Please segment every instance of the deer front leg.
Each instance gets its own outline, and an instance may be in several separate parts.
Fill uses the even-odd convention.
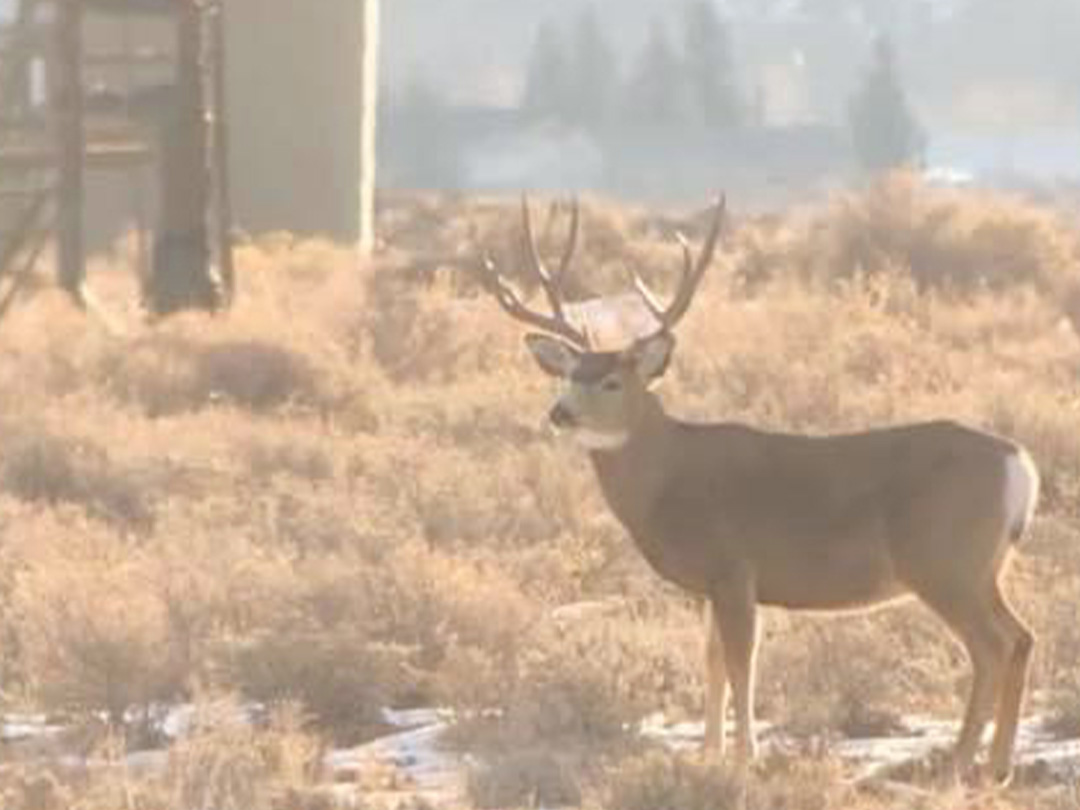
[[[715,586],[712,598],[713,616],[719,631],[734,701],[736,724],[736,764],[744,768],[756,755],[756,745],[753,727],[754,676],[757,640],[756,613],[756,595],[752,577],[748,576],[729,577]]]
[[[711,604],[706,607],[705,621],[706,625],[705,651],[706,683],[704,754],[707,761],[717,761],[723,756],[726,736],[726,722],[728,691],[727,671],[723,646],[719,628]]]

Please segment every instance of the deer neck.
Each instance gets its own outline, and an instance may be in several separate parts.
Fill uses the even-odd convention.
[[[636,537],[645,533],[651,509],[667,478],[675,453],[672,440],[676,422],[664,411],[662,404],[654,394],[649,392],[626,442],[616,449],[590,451],[590,457],[607,504],[620,522]]]

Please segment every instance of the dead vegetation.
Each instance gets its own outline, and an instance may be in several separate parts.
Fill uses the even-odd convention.
[[[331,807],[307,764],[320,744],[356,742],[380,731],[380,707],[449,704],[462,718],[453,742],[482,754],[469,786],[477,806],[576,804],[625,808],[874,806],[877,798],[849,793],[827,751],[830,738],[887,732],[904,712],[956,712],[963,656],[918,610],[906,607],[853,621],[767,615],[760,698],[762,716],[827,749],[803,764],[770,763],[743,801],[730,776],[666,754],[642,754],[633,744],[637,723],[655,711],[697,719],[701,710],[699,612],[650,575],[605,514],[586,464],[540,428],[550,391],[523,358],[518,336],[479,289],[472,263],[478,242],[509,251],[519,213],[511,202],[457,199],[400,201],[385,214],[392,253],[358,279],[351,252],[333,245],[274,236],[242,248],[238,311],[223,319],[184,317],[124,340],[109,339],[46,293],[9,315],[0,340],[0,449],[0,676],[7,705],[84,716],[104,712],[130,747],[142,738],[128,728],[153,705],[191,700],[209,687],[270,705],[296,700],[305,719],[291,726],[288,757],[266,740],[280,731],[226,725],[172,749],[166,773],[51,780],[30,771],[4,785],[4,808],[223,807]],[[1078,702],[1070,676],[1080,651],[1074,612],[1080,600],[1080,343],[1068,327],[1067,293],[1077,285],[1077,235],[1056,211],[1014,199],[926,189],[898,177],[881,186],[790,217],[739,220],[685,330],[666,396],[680,415],[748,420],[767,427],[822,432],[946,414],[1009,433],[1030,446],[1046,476],[1045,506],[1010,582],[1040,638],[1033,685],[1063,734],[1075,727]],[[594,289],[617,289],[634,267],[662,286],[680,259],[668,219],[588,200],[579,275]],[[103,292],[128,282],[106,269]],[[1014,807],[1055,806],[1025,794]]]

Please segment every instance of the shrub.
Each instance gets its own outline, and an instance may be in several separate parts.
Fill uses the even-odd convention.
[[[381,709],[395,702],[397,692],[407,682],[404,674],[408,655],[403,649],[373,642],[356,633],[340,630],[332,633],[286,634],[266,633],[248,641],[230,653],[228,682],[249,698],[266,703],[295,700],[319,727],[341,744],[353,744],[366,738],[381,722]]]
[[[252,437],[240,444],[239,449],[253,478],[264,480],[280,475],[285,475],[314,483],[328,481],[334,474],[333,462],[326,450],[320,446],[298,437],[289,440],[281,439],[263,439]]]
[[[258,413],[273,411],[291,405],[314,407],[323,405],[329,400],[315,370],[306,357],[288,348],[259,340],[243,339],[207,342],[178,338],[152,337],[104,357],[99,372],[105,385],[123,401],[138,404],[149,417],[160,417],[204,408],[217,404],[229,404]]]
[[[1047,721],[1047,729],[1057,737],[1063,739],[1080,739],[1080,677],[1073,671],[1063,683],[1059,685],[1053,694],[1050,716]]]
[[[401,277],[387,271],[372,276],[368,295],[371,310],[366,319],[366,330],[361,333],[361,342],[389,379],[399,384],[448,384],[471,375],[493,371],[508,364],[510,343],[491,315],[495,304],[485,298],[453,298],[447,290],[419,288],[405,284]]]
[[[63,526],[68,538],[44,555],[39,549],[34,559],[17,575],[14,597],[17,612],[14,627],[31,687],[47,705],[80,711],[105,711],[116,728],[122,726],[128,708],[171,697],[169,687],[184,679],[172,670],[165,605],[152,588],[145,556],[109,535],[77,521]]]
[[[154,518],[152,498],[136,471],[123,469],[112,461],[106,451],[89,441],[56,436],[40,428],[3,429],[4,452],[0,459],[0,486],[9,493],[25,501],[53,506],[72,504],[84,508],[89,515],[107,520],[121,527],[139,531],[149,530]]]
[[[1080,629],[1075,621],[1075,607],[1080,596],[1080,579],[1068,575],[1069,568],[1062,565],[1045,564],[1030,575],[1042,584],[1044,576],[1051,584],[1042,585],[1041,594],[1050,602],[1034,605],[1035,609],[1042,608],[1033,625],[1039,629],[1033,680],[1037,683],[1044,683],[1048,700],[1047,726],[1052,733],[1061,738],[1080,739],[1080,673],[1074,665],[1080,655]],[[1076,535],[1067,538],[1075,547],[1071,550],[1075,554]]]
[[[304,357],[286,348],[255,340],[227,342],[205,346],[196,356],[194,387],[201,399],[210,400],[217,398],[257,412],[267,411],[290,404],[308,405],[320,402],[320,388],[315,370]]]
[[[333,808],[334,803],[317,803],[309,791],[321,774],[322,743],[304,730],[303,717],[294,705],[281,704],[272,711],[264,727],[253,724],[248,712],[233,700],[201,696],[182,736],[169,752],[167,770],[162,778],[154,777],[143,782],[157,798],[156,806],[168,810],[191,810],[195,808],[214,808],[218,810],[275,810],[286,806],[283,802],[289,798],[302,798],[305,803],[292,806],[303,808]]]
[[[801,738],[886,736],[903,729],[902,715],[911,709],[913,694],[940,694],[963,669],[962,656],[950,664],[948,633],[936,619],[920,612],[895,610],[872,617],[849,617],[843,622],[824,622],[818,617],[785,617],[780,638],[764,647],[762,658],[762,699],[772,711],[772,717]],[[902,646],[877,643],[882,636],[903,640]],[[952,702],[941,700],[942,708],[955,711]],[[921,650],[918,656],[910,654],[913,647]]]
[[[523,595],[514,581],[494,564],[470,560],[427,549],[414,542],[394,550],[384,561],[369,592],[372,599],[371,612],[378,637],[395,640],[417,650],[417,665],[428,671],[436,673],[446,659],[449,650],[455,647],[479,648],[504,661],[512,661],[525,641],[525,630],[535,618],[535,607]]]
[[[695,754],[670,753],[653,750],[619,763],[607,777],[608,806],[613,810],[772,810],[827,810],[852,807],[855,797],[839,763],[818,757],[780,756],[764,759],[744,776],[722,766],[706,764]],[[857,806],[864,807],[865,798]]]
[[[748,784],[746,810],[839,810],[856,806],[870,810],[878,805],[866,795],[857,795],[843,762],[812,754],[781,754],[765,759]]]
[[[71,805],[70,793],[53,774],[47,771],[30,770],[25,772],[16,772],[0,780],[0,804],[7,810],[67,810]]]
[[[473,806],[486,810],[509,807],[533,807],[578,806],[582,799],[582,790],[578,780],[576,763],[568,762],[566,758],[544,748],[493,755],[469,770],[467,780],[467,791]]]
[[[967,294],[988,287],[1001,290],[1029,284],[1056,295],[1078,276],[1078,233],[1064,226],[1053,212],[1001,196],[929,189],[912,174],[894,173],[871,185],[865,193],[840,196],[812,226],[801,248],[801,266],[812,277],[831,279],[898,270],[910,274],[920,289],[943,289]]]
[[[733,773],[722,768],[702,763],[697,757],[656,751],[652,751],[620,765],[609,778],[607,807],[611,810],[741,810],[746,806],[744,800],[745,790],[743,781]]]
[[[697,666],[680,654],[682,645],[670,644],[679,634],[600,616],[593,620],[562,625],[538,624],[518,645],[518,655],[493,662],[485,658],[465,657],[459,664],[460,678],[467,679],[477,697],[488,702],[474,708],[500,707],[501,713],[494,718],[481,714],[479,719],[456,730],[458,740],[466,745],[490,748],[581,745],[611,746],[634,736],[639,723],[647,714],[666,706],[687,707],[701,697],[695,678]],[[452,691],[459,699],[470,694],[467,688]],[[486,674],[490,682],[479,680]]]

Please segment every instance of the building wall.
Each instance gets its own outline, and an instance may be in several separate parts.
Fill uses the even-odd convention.
[[[232,169],[237,225],[253,232],[280,229],[350,238],[356,237],[358,152],[360,4],[357,0],[319,0],[310,3],[293,0],[229,0],[226,4],[228,41],[228,94]]]

